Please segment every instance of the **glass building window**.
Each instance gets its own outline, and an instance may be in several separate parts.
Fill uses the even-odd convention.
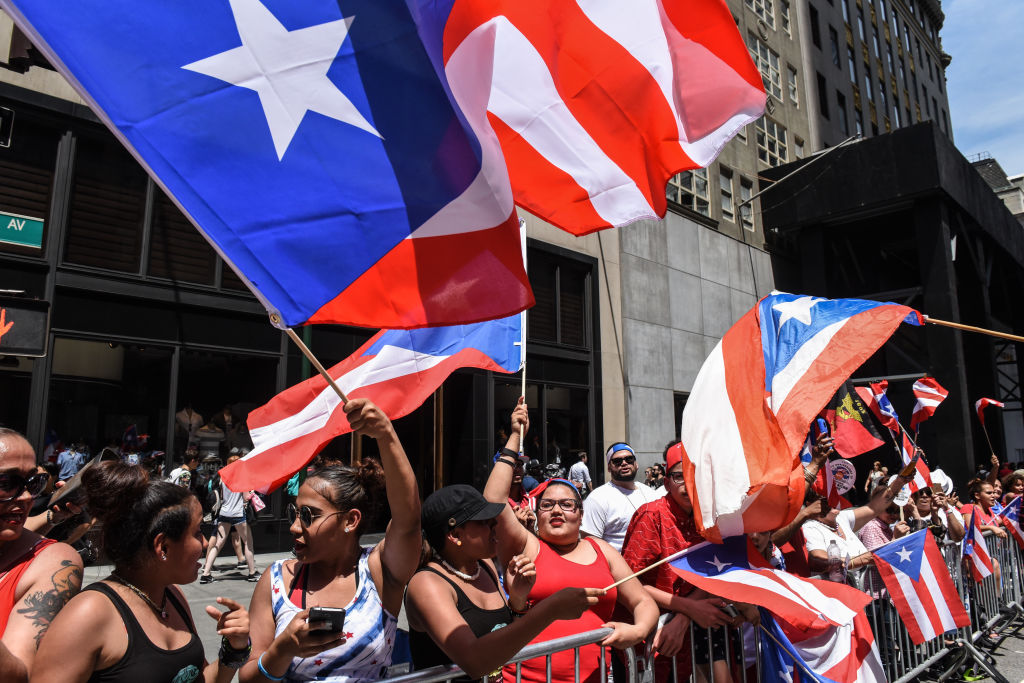
[[[856,83],[858,79],[857,76],[856,62],[854,50],[852,46],[847,46],[847,53],[849,73],[851,82]]]
[[[878,92],[879,96],[879,100],[881,107],[882,112],[885,113],[888,109],[887,100],[887,96],[885,80],[880,78],[878,84],[879,88]]]
[[[730,222],[735,222],[735,203],[732,172],[723,167],[720,167],[719,180],[721,214],[723,219]]]
[[[840,50],[838,34],[832,26],[828,26],[830,43],[831,57],[834,66],[839,67],[841,66],[840,61]]]
[[[786,33],[791,35],[790,4],[788,0],[780,0],[780,21],[782,28]]]
[[[696,169],[692,171],[684,172],[670,179],[667,185],[666,192],[668,200],[706,216],[710,216],[708,178],[706,169]]]
[[[766,92],[782,102],[782,91],[779,55],[766,44],[751,34],[747,34],[751,43],[754,60],[761,74]]]
[[[787,83],[790,102],[794,105],[799,105],[798,88],[798,76],[796,68],[788,64],[787,69]]]
[[[529,279],[535,295],[536,304],[528,312],[527,331],[530,340],[561,344],[574,347],[589,348],[591,344],[588,332],[590,324],[589,308],[591,304],[589,292],[591,269],[582,263],[576,263],[556,256],[546,251],[530,248],[529,253]]]
[[[776,166],[786,163],[788,159],[788,151],[787,132],[785,128],[776,122],[766,117],[761,117],[755,124],[759,159],[771,166]]]
[[[837,115],[840,129],[844,136],[849,136],[849,126],[848,122],[845,96],[837,90],[836,95]]]
[[[773,0],[745,0],[746,6],[750,9],[771,28],[775,29],[775,22]]]
[[[830,119],[827,94],[827,81],[821,73],[816,73],[817,87],[818,92],[820,115],[826,119]]]
[[[857,19],[858,27],[858,31],[860,39],[863,43],[867,42],[864,19],[863,13],[862,9],[858,7],[858,15]]]
[[[841,7],[842,11],[842,15],[845,22],[849,25],[850,21],[849,0],[840,0]]]
[[[870,71],[868,65],[865,65],[865,74],[866,74],[864,83],[865,87],[865,95],[868,100],[873,101],[874,99],[871,82]]]
[[[749,202],[753,193],[753,185],[751,180],[741,177],[740,180],[740,196],[741,204],[740,211],[741,223],[744,229],[751,231],[755,230],[751,203]]]
[[[809,5],[809,10],[811,34],[813,44],[820,49],[821,47],[821,39],[818,13],[816,9],[813,5]]]
[[[881,59],[880,43],[879,36],[877,28],[872,27],[872,37],[873,49],[876,59]]]

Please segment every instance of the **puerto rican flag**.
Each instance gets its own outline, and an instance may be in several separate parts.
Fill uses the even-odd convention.
[[[768,610],[797,628],[808,630],[849,624],[871,599],[866,594],[849,586],[822,580],[802,578],[784,571],[771,568],[756,551],[745,536],[728,537],[722,544],[705,542],[687,548],[669,563],[672,569],[687,582],[723,599],[755,604]]]
[[[985,408],[991,405],[1001,408],[1005,408],[1005,403],[989,398],[981,398],[976,401],[975,406],[980,423],[984,426],[985,422],[984,413]]]
[[[859,613],[846,625],[820,628],[810,631],[796,628],[762,609],[761,660],[762,680],[792,683],[883,683],[888,680],[883,669],[870,623],[864,613]]]
[[[898,449],[904,466],[909,464],[917,450],[916,445],[900,424],[895,410],[887,396],[887,380],[871,383],[869,387],[857,387],[857,392],[875,415],[889,430],[894,442],[898,444]],[[914,478],[907,484],[911,493],[920,489],[932,486],[930,471],[922,456],[916,461]]]
[[[934,413],[938,405],[948,397],[948,390],[942,387],[934,377],[924,377],[914,382],[913,391],[916,401],[911,420],[910,427],[916,433],[919,429],[920,423],[930,418]]]
[[[980,527],[980,523],[976,518],[976,511],[972,511],[962,544],[962,554],[968,561],[972,575],[977,583],[993,573],[993,563]]]
[[[902,322],[921,325],[920,315],[911,308],[896,304],[853,299],[832,300],[777,292],[766,297],[729,329],[701,367],[682,418],[681,437],[684,450],[684,472],[698,528],[710,541],[753,531],[774,530],[792,521],[802,504],[805,487],[799,454],[813,420],[849,375],[880,347]]]
[[[534,303],[518,252],[516,203],[574,235],[664,215],[666,181],[678,172],[709,164],[732,136],[763,114],[766,98],[762,81],[724,0],[595,0],[584,3],[543,0],[307,0],[177,0],[173,2],[0,0],[4,9],[139,161],[283,326],[335,322],[389,329],[475,322],[510,315]]]
[[[1003,520],[1004,526],[1022,549],[1024,549],[1024,531],[1021,526],[1019,517],[1022,503],[1022,496],[1017,496],[997,513]]]
[[[350,357],[328,370],[329,374],[350,399],[369,398],[393,420],[415,411],[457,368],[472,367],[504,373],[515,373],[522,364],[522,315],[470,325],[412,330],[386,330],[379,332]],[[314,457],[331,439],[351,431],[339,396],[319,374],[282,392],[265,405],[249,414],[248,423],[255,448],[249,454],[220,470],[223,481],[233,490],[242,491],[253,489],[268,491],[277,488]]]
[[[924,529],[894,540],[874,550],[875,565],[914,644],[919,645],[945,632],[970,624],[970,618],[963,605],[941,552],[929,530]]]

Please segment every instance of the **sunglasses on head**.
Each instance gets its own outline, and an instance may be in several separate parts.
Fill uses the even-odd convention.
[[[49,478],[49,473],[35,473],[27,477],[15,472],[0,473],[0,502],[7,502],[13,500],[26,491],[34,498],[42,492]]]
[[[626,456],[618,457],[614,457],[609,460],[609,463],[614,466],[620,466],[624,464],[635,464],[636,460],[635,455],[628,455]]]
[[[328,517],[339,514],[342,514],[346,511],[339,511],[328,513],[319,512],[315,513],[309,506],[302,506],[298,508],[291,502],[287,508],[289,523],[293,524],[297,518],[303,528],[307,528],[312,525],[314,520],[321,517]]]

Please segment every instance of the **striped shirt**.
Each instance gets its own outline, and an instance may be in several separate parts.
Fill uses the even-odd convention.
[[[359,683],[380,680],[391,661],[395,638],[397,619],[385,610],[370,572],[368,560],[372,548],[364,548],[358,563],[357,591],[351,602],[345,606],[346,612],[344,626],[346,641],[340,645],[308,658],[294,658],[285,677],[286,681],[329,681],[335,683]],[[270,566],[273,612],[275,623],[275,637],[283,631],[301,609],[288,599],[289,586],[285,585],[282,573],[283,559]]]

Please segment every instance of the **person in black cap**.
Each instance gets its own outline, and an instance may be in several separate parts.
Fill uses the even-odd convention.
[[[467,680],[498,674],[501,666],[552,622],[559,619],[576,619],[604,593],[600,589],[566,588],[539,602],[520,618],[511,605],[524,609],[527,595],[535,579],[534,564],[523,556],[513,557],[504,576],[510,598],[506,601],[498,579],[498,567],[493,559],[497,546],[495,534],[496,517],[505,509],[504,503],[489,503],[478,491],[467,485],[452,485],[434,492],[422,503],[423,532],[434,554],[410,581],[405,601],[410,625],[410,644],[414,665],[419,669],[454,662],[468,674]]]

